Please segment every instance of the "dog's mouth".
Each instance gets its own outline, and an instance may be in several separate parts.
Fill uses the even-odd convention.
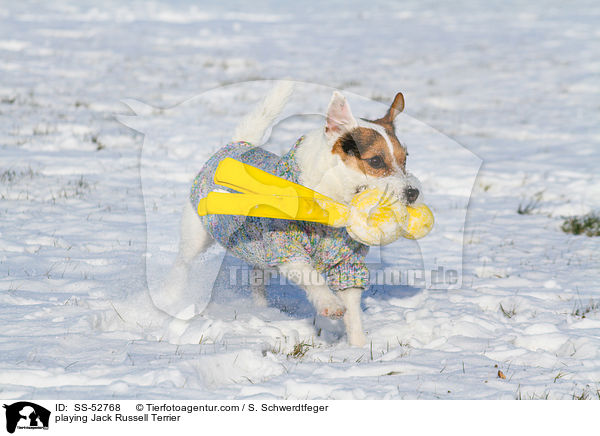
[[[367,185],[359,185],[355,190],[355,194],[358,194],[366,189],[367,189]]]

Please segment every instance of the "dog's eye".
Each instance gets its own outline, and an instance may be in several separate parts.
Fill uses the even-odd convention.
[[[367,159],[368,164],[372,167],[376,169],[380,169],[385,167],[385,162],[381,156],[376,156],[371,158]]]

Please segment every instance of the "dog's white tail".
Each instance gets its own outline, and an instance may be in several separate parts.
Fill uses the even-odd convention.
[[[282,111],[290,97],[294,88],[294,83],[291,81],[279,81],[269,92],[261,103],[256,106],[252,112],[245,116],[235,130],[232,140],[233,142],[242,141],[246,141],[258,146],[261,145],[261,141],[266,131]]]

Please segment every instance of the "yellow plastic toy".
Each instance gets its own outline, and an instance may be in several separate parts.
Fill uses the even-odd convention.
[[[198,215],[218,214],[239,215],[315,222],[335,227],[345,227],[352,238],[367,245],[386,245],[396,240],[401,236],[412,239],[419,239],[428,234],[434,223],[433,215],[427,206],[423,205],[406,207],[397,201],[393,202],[385,193],[377,189],[367,189],[354,196],[349,206],[341,203],[310,189],[231,158],[225,158],[219,164],[214,176],[215,183],[232,189],[240,193],[218,192],[212,191],[198,202]]]

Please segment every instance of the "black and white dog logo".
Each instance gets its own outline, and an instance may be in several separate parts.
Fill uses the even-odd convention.
[[[22,429],[48,429],[50,416],[51,412],[48,410],[34,403],[24,401],[2,406],[6,409],[6,428],[9,433],[14,433],[17,428]]]

